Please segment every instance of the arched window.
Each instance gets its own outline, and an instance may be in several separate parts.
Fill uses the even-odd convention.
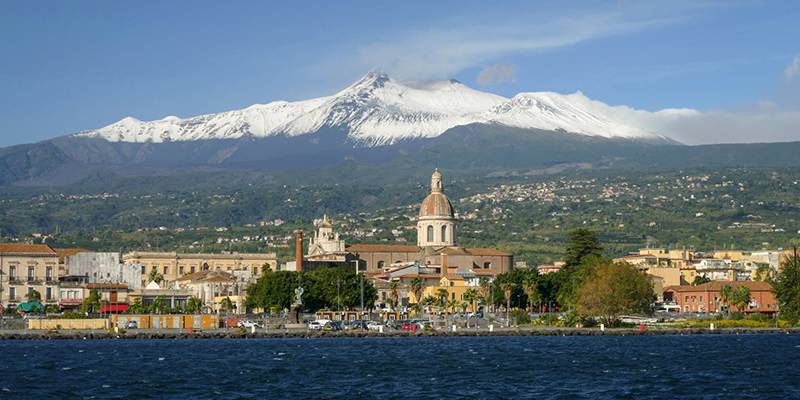
[[[447,240],[447,226],[445,225],[444,224],[441,228],[441,240],[442,242],[446,242]]]
[[[385,261],[381,260],[382,261],[378,261],[377,266],[380,269],[384,268],[385,264]]]
[[[434,229],[432,225],[429,225],[427,228],[427,241],[429,242],[433,242],[434,240]]]

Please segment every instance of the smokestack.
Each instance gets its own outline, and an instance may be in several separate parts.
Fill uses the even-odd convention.
[[[448,272],[447,256],[444,252],[440,255],[441,259],[441,267],[440,274],[441,276],[445,276]]]
[[[303,245],[302,247],[303,239],[303,230],[295,230],[296,252],[296,271],[301,273],[303,264]]]

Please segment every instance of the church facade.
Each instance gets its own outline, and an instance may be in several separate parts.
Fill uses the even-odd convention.
[[[378,274],[413,263],[423,266],[428,270],[444,274],[456,272],[463,274],[473,273],[492,277],[504,272],[510,271],[513,267],[513,255],[497,249],[485,248],[459,247],[457,243],[457,220],[454,208],[444,192],[443,176],[437,168],[432,174],[430,193],[421,203],[417,222],[417,246],[378,244],[355,244],[346,246],[347,253],[359,261],[359,270],[373,275]]]

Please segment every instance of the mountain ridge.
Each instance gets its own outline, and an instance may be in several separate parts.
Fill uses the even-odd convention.
[[[583,135],[642,140],[670,141],[645,123],[621,118],[620,106],[612,106],[590,99],[580,92],[566,95],[552,92],[525,92],[509,98],[473,89],[455,80],[416,82],[400,82],[381,72],[371,72],[334,95],[292,102],[277,101],[224,112],[181,118],[171,116],[151,121],[142,121],[129,116],[102,128],[80,132],[72,136],[98,138],[114,142],[164,142],[238,138],[245,137],[295,136],[314,133],[324,128],[345,129],[348,133],[348,138],[359,145],[370,147],[395,144],[401,140],[436,137],[455,127],[474,123],[497,124],[513,127],[549,130]]]

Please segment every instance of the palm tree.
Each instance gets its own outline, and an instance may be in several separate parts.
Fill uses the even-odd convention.
[[[725,284],[720,290],[720,301],[724,303],[726,306],[726,314],[730,315],[730,311],[729,307],[733,294],[733,288],[729,285]]]
[[[499,282],[501,290],[503,291],[506,302],[506,317],[507,327],[510,323],[510,303],[512,291],[515,286],[515,284],[509,280],[504,280],[501,282]]]
[[[391,298],[392,308],[395,309],[395,308],[399,303],[399,295],[398,291],[399,287],[399,283],[397,281],[393,281],[389,283],[389,288],[391,291]]]
[[[410,283],[411,290],[414,295],[416,304],[421,302],[421,297],[425,283],[424,279],[419,277],[415,277],[417,278],[412,279]]]
[[[490,279],[486,277],[481,277],[479,280],[480,293],[486,305],[490,305],[491,303],[490,298],[492,283]]]
[[[471,309],[473,313],[477,311],[476,309],[476,305],[475,303],[479,296],[478,291],[474,288],[469,288],[465,291],[464,298],[471,305]]]
[[[235,309],[235,306],[230,298],[231,297],[225,297],[220,303],[220,308],[226,313],[231,311]]]
[[[203,307],[203,302],[200,298],[193,296],[188,299],[188,300],[186,304],[186,310],[191,313],[199,313],[202,311]]]
[[[538,287],[538,271],[533,269],[527,271],[523,277],[523,289],[528,299],[528,311],[532,310],[534,304],[539,302]]]
[[[437,301],[437,305],[439,309],[445,313],[445,320],[447,321],[450,315],[447,313],[447,309],[449,294],[448,290],[445,288],[439,288],[436,292]]]

